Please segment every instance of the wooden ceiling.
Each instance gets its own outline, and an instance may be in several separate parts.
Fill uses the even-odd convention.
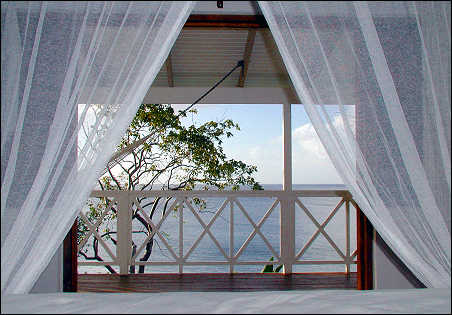
[[[174,45],[164,65],[157,76],[153,86],[168,87],[203,87],[213,85],[234,67],[239,60],[244,60],[243,70],[237,70],[227,79],[222,83],[222,87],[263,87],[270,86],[287,87],[290,83],[285,67],[265,19],[262,15],[227,15],[205,14],[193,14],[188,19]]]

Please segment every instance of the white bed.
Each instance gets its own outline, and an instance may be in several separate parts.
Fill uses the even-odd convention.
[[[67,293],[4,295],[1,299],[1,313],[155,313],[292,313],[433,313],[451,313],[451,295],[449,289],[405,289],[403,290],[373,290],[369,291],[347,290],[270,291],[260,292],[179,292],[157,293]]]

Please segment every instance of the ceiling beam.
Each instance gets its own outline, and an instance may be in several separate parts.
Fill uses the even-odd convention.
[[[207,15],[199,14],[191,14],[188,18],[183,28],[230,28],[235,29],[264,28],[268,28],[268,25],[263,15],[237,15],[205,14]]]
[[[201,104],[290,104],[299,104],[301,103],[294,89],[290,87],[246,87],[242,88],[234,87],[217,87],[214,93],[210,93],[197,104],[198,107]],[[206,91],[206,87],[176,87],[172,88],[166,87],[151,87],[148,91],[142,102],[146,104],[190,104]]]
[[[168,87],[174,87],[173,71],[172,69],[171,52],[170,52],[167,58],[165,63],[166,65],[167,77],[168,83]]]
[[[256,33],[256,29],[249,29],[243,57],[244,65],[242,68],[238,82],[238,87],[244,87],[245,82],[251,55],[253,48]]]

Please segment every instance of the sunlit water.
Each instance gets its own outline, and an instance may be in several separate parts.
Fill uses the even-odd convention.
[[[210,231],[224,252],[223,254],[207,232],[193,250],[191,248],[203,231],[202,226],[188,207],[184,207],[183,214],[183,249],[184,257],[190,251],[187,262],[210,261],[226,261],[225,255],[230,256],[230,232],[231,208],[228,203],[220,215],[210,227]],[[262,225],[260,230],[272,247],[274,253],[267,245],[257,232],[254,237],[242,251],[236,261],[266,261],[280,252],[280,206],[277,205]],[[299,260],[341,260],[340,256],[322,234],[321,232]],[[252,225],[239,207],[234,204],[233,211],[233,223],[234,236],[233,240],[234,256],[238,253],[248,237],[253,231]],[[301,208],[297,204],[295,212],[296,253],[299,253],[317,230],[315,226]],[[340,198],[315,197],[300,199],[321,225],[339,202]],[[344,204],[326,226],[325,230],[341,251],[346,254],[346,240],[345,207]],[[276,198],[257,198],[246,197],[237,199],[247,212],[253,222],[257,225],[271,207]],[[160,230],[162,235],[170,246],[175,255],[179,255],[179,219],[180,211],[168,215]],[[159,236],[156,236],[150,261],[176,261]],[[206,226],[226,199],[210,197],[205,199],[208,207],[198,213]],[[293,272],[311,272],[344,271],[345,265],[294,265]],[[184,272],[229,272],[229,265],[217,265],[215,266],[184,266]],[[356,249],[356,233],[355,222],[356,214],[354,208],[350,207],[351,226],[350,231],[350,254]],[[154,266],[146,266],[145,272],[166,273],[179,271],[178,266]],[[234,272],[260,272],[265,265],[234,265]],[[310,189],[335,189],[344,187],[336,185],[295,185],[293,190]],[[79,266],[79,273],[109,273],[104,267],[84,266]],[[140,247],[145,237],[145,233],[133,233],[133,240]],[[264,185],[264,190],[280,190],[282,185]],[[133,231],[143,230],[143,226],[138,222],[134,222]],[[106,261],[111,260],[105,250],[101,248],[100,252]],[[161,212],[157,212],[154,218],[154,224],[160,220]],[[107,242],[114,254],[116,247]],[[92,240],[89,240],[87,248],[91,249]],[[137,260],[144,255],[141,251]],[[352,265],[352,271],[356,269]]]

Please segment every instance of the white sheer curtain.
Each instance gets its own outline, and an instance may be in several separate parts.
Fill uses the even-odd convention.
[[[94,185],[97,178],[133,117],[139,105],[166,58],[175,40],[193,7],[194,3],[188,1],[100,2],[59,2],[1,2],[1,266],[1,293],[25,293],[29,291],[61,243]]]
[[[451,98],[451,68],[450,2],[325,2],[259,1],[296,90],[319,136],[335,166],[359,205],[381,236],[408,267],[428,287],[451,287],[451,239],[450,235],[451,189]],[[350,116],[349,106],[354,107],[354,113]]]

